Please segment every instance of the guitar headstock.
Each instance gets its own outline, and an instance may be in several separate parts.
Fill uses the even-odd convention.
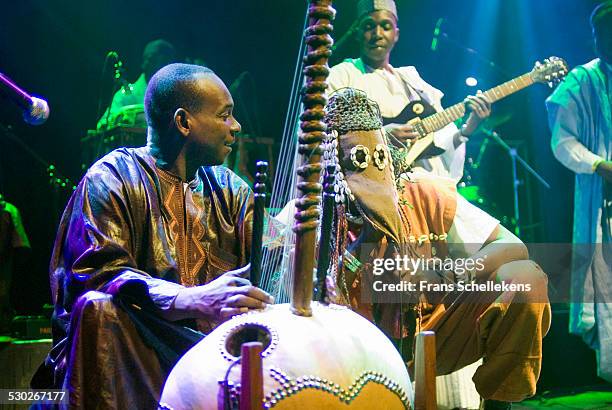
[[[534,81],[548,84],[551,87],[555,85],[561,81],[569,71],[567,64],[563,59],[552,56],[540,63],[538,60],[535,64],[533,69],[530,73]]]

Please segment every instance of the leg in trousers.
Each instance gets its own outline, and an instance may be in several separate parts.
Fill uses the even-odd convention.
[[[540,373],[542,354],[542,339],[546,334],[550,326],[551,314],[547,291],[547,276],[534,261],[513,261],[503,265],[490,277],[499,282],[530,285],[531,291],[479,292],[463,292],[448,305],[438,305],[430,320],[423,324],[422,330],[434,330],[436,335],[438,375],[447,374],[459,369],[483,357],[485,362],[478,369],[473,378],[477,390],[482,398],[511,402],[520,401],[535,394],[537,381]]]

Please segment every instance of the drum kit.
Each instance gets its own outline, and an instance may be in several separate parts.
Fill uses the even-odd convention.
[[[486,152],[487,141],[486,139],[479,145],[484,148],[481,149],[477,158],[470,156],[466,157],[463,177],[457,185],[457,190],[459,194],[471,203],[495,216],[498,216],[499,210],[497,204],[493,201],[492,196],[489,194],[484,186],[483,172],[481,166],[482,158]]]
[[[494,199],[494,195],[488,191],[482,184],[482,171],[479,169],[478,164],[472,157],[467,157],[464,172],[464,176],[457,186],[457,192],[469,202],[488,213],[500,221],[500,223],[512,231],[516,231],[516,220],[505,212]]]
[[[146,122],[143,104],[134,104],[122,107],[110,117],[104,126],[94,130],[88,130],[86,136],[81,139],[81,166],[83,170],[88,168],[95,161],[116,148],[123,147],[136,147],[146,145]]]
[[[479,132],[470,139],[466,156],[463,178],[457,185],[457,192],[469,202],[498,219],[503,225],[512,230],[516,230],[516,221],[513,217],[506,214],[505,210],[502,210],[495,198],[494,192],[493,192],[485,186],[486,179],[483,165],[487,160],[490,154],[489,146],[490,140],[486,132]],[[488,117],[481,125],[479,130],[492,130],[508,122],[512,117],[511,113]]]
[[[468,152],[470,147],[477,148],[477,152],[467,156],[463,178],[457,186],[459,193],[467,200],[496,218],[507,228],[520,237],[522,227],[527,230],[539,225],[537,224],[525,225],[520,215],[519,188],[523,183],[518,176],[519,165],[539,183],[546,188],[550,189],[549,183],[528,164],[518,153],[517,147],[508,145],[494,129],[505,123],[511,119],[511,114],[488,118],[479,128],[479,134],[483,138],[479,143],[474,136],[468,146]],[[510,160],[512,181],[511,186],[512,190],[513,206],[509,209],[513,212],[509,216],[506,210],[502,210],[500,205],[492,200],[499,192],[491,192],[491,189],[487,190],[484,185],[486,180],[485,173],[481,167],[487,154],[487,147],[491,142],[507,154]]]

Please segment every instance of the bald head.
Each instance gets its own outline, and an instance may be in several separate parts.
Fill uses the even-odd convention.
[[[164,67],[154,74],[147,87],[145,98],[145,112],[149,128],[148,143],[152,153],[161,165],[176,163],[185,160],[192,171],[195,166],[221,165],[231,150],[231,146],[235,140],[235,134],[240,131],[240,125],[233,115],[234,102],[229,91],[221,79],[209,69],[201,66],[185,64],[172,64]]]
[[[199,83],[202,78],[217,78],[213,71],[205,67],[194,65],[177,63],[168,65],[162,68],[151,77],[146,90],[145,99],[145,112],[148,125],[160,136],[164,136],[174,129],[174,115],[177,109],[182,108],[191,112],[199,111],[204,103],[205,99],[204,91]]]

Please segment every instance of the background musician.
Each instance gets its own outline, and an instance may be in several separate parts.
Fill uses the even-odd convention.
[[[329,79],[330,93],[344,87],[351,87],[365,91],[369,98],[377,102],[386,121],[385,130],[396,145],[401,145],[419,136],[412,126],[406,123],[405,117],[401,123],[390,119],[398,117],[410,102],[420,100],[437,112],[442,110],[441,100],[444,94],[424,81],[413,66],[395,68],[390,63],[390,55],[399,38],[398,15],[394,0],[360,0],[357,5],[358,13],[357,27],[355,36],[359,45],[360,57],[356,59],[349,59],[331,68]],[[470,114],[460,130],[452,123],[436,133],[433,142],[442,154],[417,161],[415,168],[440,176],[452,178],[456,184],[462,177],[465,158],[465,141],[475,131],[482,120],[490,115],[491,109],[490,104],[483,95],[469,96],[465,101]]]

